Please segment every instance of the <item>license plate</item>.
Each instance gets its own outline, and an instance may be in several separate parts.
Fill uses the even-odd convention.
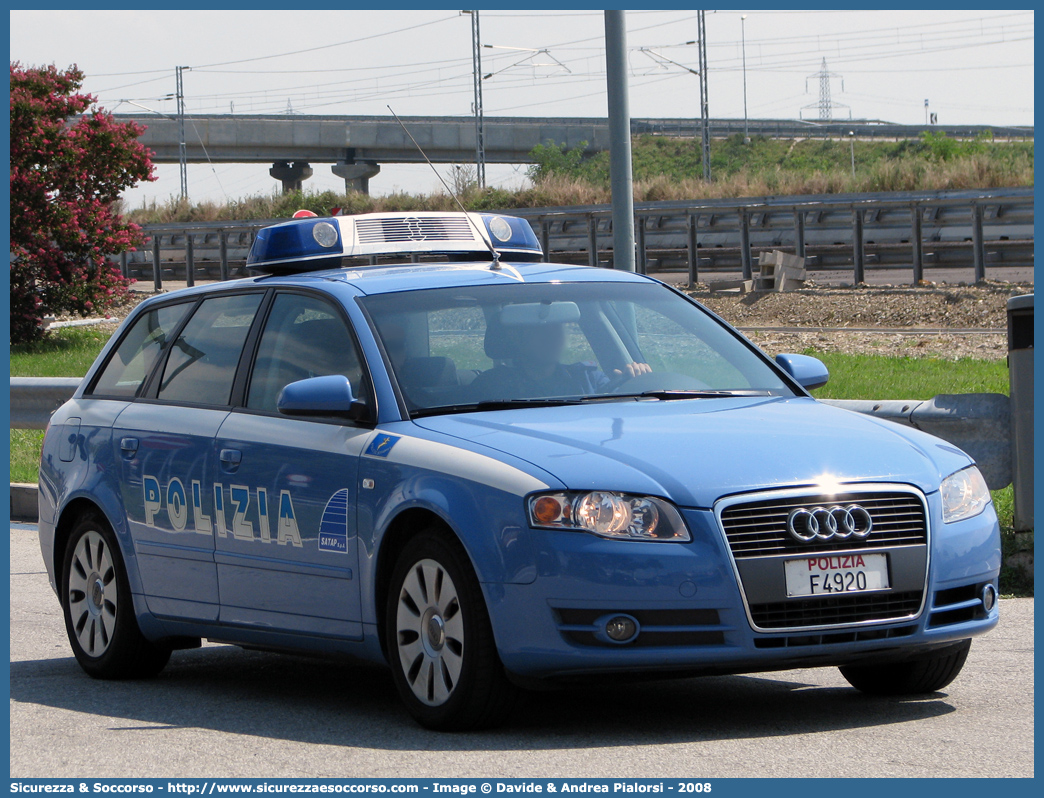
[[[785,561],[784,565],[787,596],[808,596],[831,595],[886,589],[890,587],[886,554],[854,554],[850,555],[832,554]]]

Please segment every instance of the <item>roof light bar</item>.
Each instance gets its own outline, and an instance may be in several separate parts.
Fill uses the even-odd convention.
[[[518,217],[458,212],[414,212],[410,213],[379,213],[323,218],[300,218],[261,229],[256,236],[247,259],[247,268],[261,273],[284,273],[303,272],[337,267],[344,257],[389,256],[418,254],[460,256],[473,259],[484,254],[488,259],[490,244],[501,256],[517,260],[539,260],[543,253],[535,234],[527,221]]]

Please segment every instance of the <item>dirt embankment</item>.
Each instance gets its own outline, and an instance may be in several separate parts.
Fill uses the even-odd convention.
[[[845,289],[817,288],[785,293],[759,293],[742,295],[701,292],[690,292],[697,300],[745,332],[753,341],[770,354],[812,348],[822,351],[899,356],[934,357],[954,360],[962,358],[997,359],[1007,356],[1006,303],[1010,297],[1033,292],[1033,284],[994,283],[976,286],[921,288],[861,288]]]

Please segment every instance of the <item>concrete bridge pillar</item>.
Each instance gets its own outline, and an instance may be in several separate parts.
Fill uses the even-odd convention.
[[[380,171],[380,165],[372,162],[361,161],[352,163],[342,162],[332,165],[332,171],[335,175],[344,179],[346,193],[354,191],[369,195],[369,179],[376,176]]]
[[[302,190],[303,181],[312,176],[313,170],[307,162],[296,161],[291,164],[285,161],[274,162],[273,167],[269,170],[272,177],[282,182],[283,194]]]

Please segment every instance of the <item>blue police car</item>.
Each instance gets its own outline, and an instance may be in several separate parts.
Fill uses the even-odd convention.
[[[420,724],[439,729],[472,729],[503,721],[525,687],[604,675],[736,673],[835,665],[857,689],[874,694],[930,693],[948,685],[964,664],[972,638],[997,624],[999,526],[984,480],[966,453],[918,431],[820,404],[807,393],[829,379],[820,361],[796,354],[768,358],[721,319],[670,286],[634,273],[548,263],[525,220],[488,214],[416,213],[299,219],[260,230],[249,257],[255,277],[152,296],[123,322],[71,400],[53,415],[44,443],[40,475],[40,545],[74,653],[86,673],[99,678],[139,678],[159,673],[173,652],[211,640],[270,650],[341,653],[389,663],[404,703]]]

